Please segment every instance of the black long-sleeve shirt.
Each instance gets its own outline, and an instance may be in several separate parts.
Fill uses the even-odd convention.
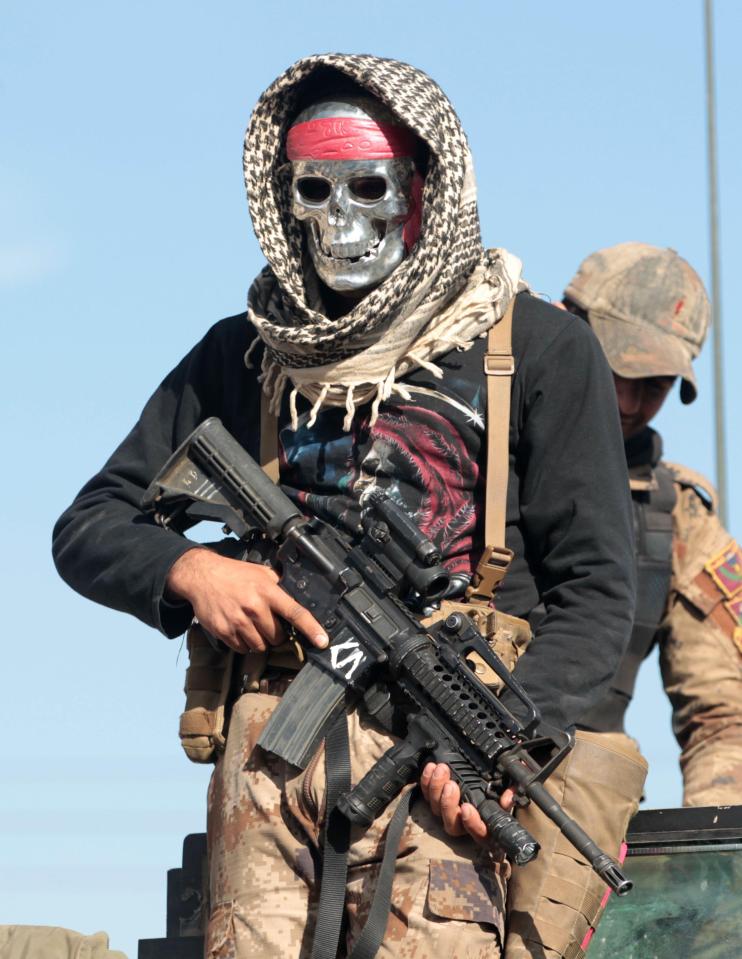
[[[513,345],[516,367],[512,388],[506,542],[516,557],[497,595],[497,607],[524,618],[541,601],[547,611],[515,672],[550,722],[570,726],[600,695],[615,670],[630,633],[633,610],[633,550],[627,474],[611,376],[597,340],[584,322],[527,294],[519,294],[514,312]],[[243,314],[219,321],[164,380],[145,407],[135,427],[96,476],[88,482],[55,526],[53,550],[58,571],[72,587],[91,599],[132,614],[172,637],[184,631],[193,615],[189,605],[169,603],[164,594],[169,568],[193,543],[157,526],[141,509],[142,494],[159,468],[198,423],[215,414],[255,458],[259,453],[260,389],[255,372],[244,367],[243,356],[255,333]],[[309,429],[305,403],[296,433],[288,427],[286,407],[281,417],[281,482],[306,510],[337,520],[366,484],[382,483],[440,547],[452,572],[466,577],[482,549],[482,494],[486,459],[485,418],[498,412],[486,410],[482,339],[468,351],[453,351],[436,361],[445,373],[441,380],[420,368],[403,379],[410,398],[394,397],[383,405],[378,423],[369,431],[366,408],[359,411],[350,434],[342,431],[342,411],[328,410]]]

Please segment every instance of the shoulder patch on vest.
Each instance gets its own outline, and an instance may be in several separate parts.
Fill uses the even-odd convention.
[[[662,463],[671,473],[675,482],[681,486],[693,489],[709,510],[716,513],[718,502],[718,498],[716,490],[712,483],[702,474],[683,465],[662,460]]]
[[[698,589],[702,601],[700,605],[708,617],[726,633],[732,637],[738,648],[742,653],[742,550],[733,538],[721,552],[708,561],[701,572],[695,577],[694,584]]]
[[[742,550],[735,540],[731,540],[721,553],[716,556],[706,564],[705,568],[724,595],[728,598],[735,597],[742,594]]]

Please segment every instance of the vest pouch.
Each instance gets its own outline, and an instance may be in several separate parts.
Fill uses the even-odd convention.
[[[423,621],[429,626],[455,612],[469,616],[478,630],[487,640],[492,650],[503,662],[509,671],[513,670],[518,660],[530,643],[532,636],[530,624],[525,620],[501,612],[491,607],[476,603],[442,600],[440,608]],[[503,683],[490,666],[474,652],[467,658],[473,663],[475,672],[479,679],[500,694]]]
[[[518,810],[517,819],[541,845],[538,858],[524,866],[513,866],[508,886],[506,922],[507,937],[502,959],[582,959],[609,898],[609,889],[588,863],[562,836],[558,827],[533,803]],[[546,782],[546,787],[568,815],[576,819],[596,843],[613,857],[618,857],[629,821],[638,808],[647,771],[647,765],[635,742],[623,733],[599,733],[577,730],[575,746]]]
[[[189,661],[185,679],[185,708],[180,718],[179,731],[182,747],[190,760],[197,763],[215,762],[218,754],[224,750],[226,735],[226,725],[235,653],[225,647],[213,648],[200,624],[194,623],[187,633],[187,645]]]

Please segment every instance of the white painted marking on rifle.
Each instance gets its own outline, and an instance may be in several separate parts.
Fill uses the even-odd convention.
[[[357,639],[351,638],[344,642],[333,646],[330,649],[331,661],[333,668],[339,671],[350,664],[352,664],[350,668],[344,675],[346,680],[350,680],[353,674],[364,658],[363,652],[360,648]],[[340,652],[346,652],[348,655],[341,659],[339,657]]]

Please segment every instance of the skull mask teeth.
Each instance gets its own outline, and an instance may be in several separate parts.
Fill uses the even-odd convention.
[[[330,288],[337,291],[361,291],[376,286],[389,276],[406,255],[402,229],[410,213],[414,162],[407,157],[381,160],[295,160],[292,164],[293,213],[305,226],[309,252],[319,277]]]

